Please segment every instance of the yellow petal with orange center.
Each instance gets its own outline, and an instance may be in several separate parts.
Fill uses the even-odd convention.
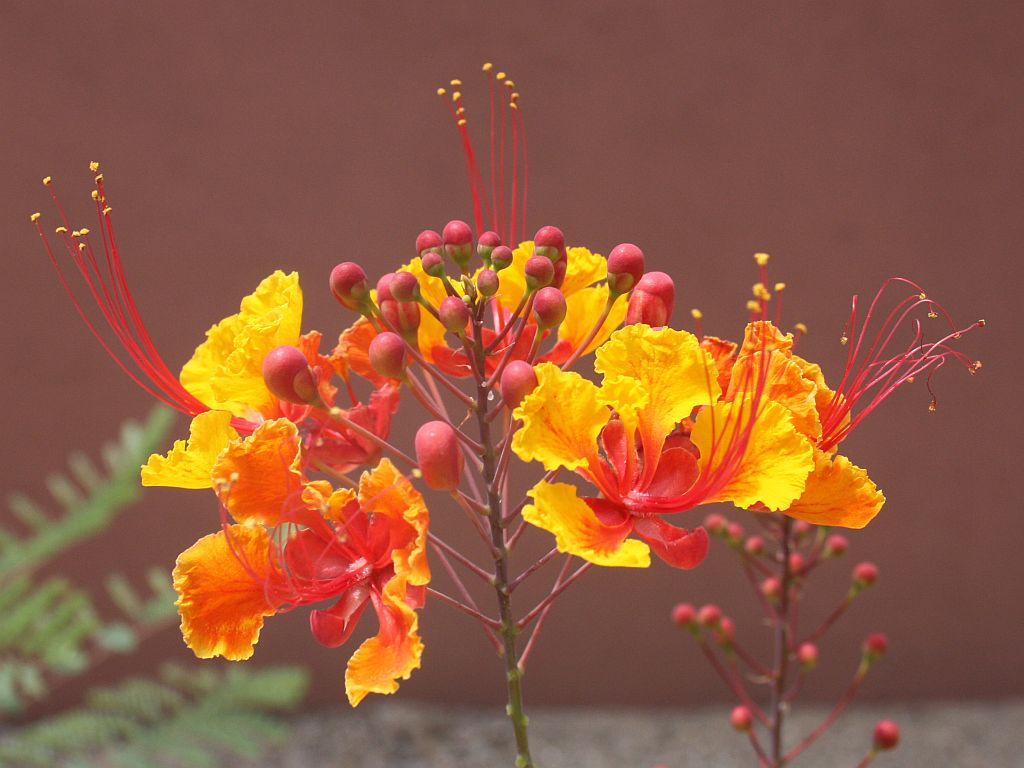
[[[771,401],[762,401],[751,425],[751,400],[737,400],[729,403],[719,402],[699,412],[690,438],[700,451],[699,463],[703,482],[717,474],[725,484],[706,501],[730,501],[742,509],[760,502],[773,511],[784,510],[801,495],[814,464],[812,443],[794,427],[792,416],[787,409]],[[729,467],[735,457],[739,460]]]
[[[565,276],[560,289],[567,299],[583,289],[596,283],[605,280],[607,276],[607,261],[601,254],[593,253],[585,247],[569,246],[566,249],[567,262]]]
[[[381,627],[377,635],[364,641],[349,660],[345,676],[346,692],[351,706],[356,707],[369,693],[390,694],[398,690],[398,679],[408,679],[412,671],[419,668],[424,645],[418,633],[418,616],[406,601],[406,578],[397,575],[385,584],[380,607],[376,608]]]
[[[360,479],[358,495],[361,509],[366,513],[386,516],[405,528],[404,532],[399,528],[393,535],[392,543],[396,543],[396,538],[406,539],[391,552],[396,574],[407,578],[409,584],[418,586],[427,584],[430,580],[430,572],[426,556],[427,532],[429,521],[429,514],[422,495],[413,487],[411,482],[385,457],[371,470],[363,473]]]
[[[578,497],[576,488],[569,484],[540,482],[527,494],[535,501],[523,508],[523,520],[553,534],[559,551],[577,556],[597,565],[617,567],[650,567],[650,549],[645,542],[624,538],[629,532],[629,526],[608,526],[601,522],[587,503]]]
[[[279,270],[263,280],[254,292],[243,299],[239,312],[226,318],[209,329],[205,339],[182,369],[180,380],[185,389],[211,408],[226,410],[237,416],[251,419],[257,414],[272,414],[278,402],[266,386],[261,372],[264,357],[278,345],[295,345],[299,341],[303,300],[297,272],[286,274]]]
[[[589,287],[583,287],[566,296],[566,315],[558,330],[558,339],[568,343],[572,350],[580,347],[589,335],[598,319],[604,311],[609,297],[609,287],[605,284]],[[582,354],[588,354],[603,344],[622,323],[626,315],[628,301],[626,295],[617,298],[595,337],[588,343]]]
[[[843,455],[837,455],[833,458],[831,454],[816,450],[814,468],[808,479],[804,493],[784,513],[790,516],[816,525],[839,526],[853,528],[863,528],[877,515],[885,501],[885,497],[863,469],[855,465]]]
[[[792,355],[793,361],[799,365],[805,378],[813,382],[816,386],[815,395],[815,407],[820,419],[824,420],[829,411],[841,412],[845,404],[845,398],[835,392],[827,386],[823,373],[819,365],[806,360],[796,355]],[[834,434],[848,424],[850,420],[850,414],[847,410],[840,419],[834,423],[830,424],[830,432]]]
[[[204,537],[178,557],[173,573],[173,586],[179,596],[176,603],[181,617],[181,631],[186,644],[200,658],[222,656],[230,660],[241,660],[251,657],[266,616],[274,615],[276,608],[268,599],[267,584],[275,578],[269,555],[270,539],[264,528],[232,525],[226,529]]]
[[[445,327],[427,311],[421,311],[421,320],[417,333],[417,341],[420,352],[430,362],[434,362],[433,349],[438,346],[447,346],[445,339]],[[442,280],[428,275],[424,272],[421,259],[417,256],[408,264],[398,270],[412,273],[417,279],[422,297],[436,309],[447,295]],[[462,286],[456,282],[452,284],[459,290]]]
[[[146,486],[163,486],[196,489],[212,487],[211,471],[218,456],[238,434],[231,426],[232,415],[225,411],[206,411],[195,416],[190,425],[188,442],[178,439],[165,457],[154,453],[141,469],[141,485]]]
[[[805,376],[800,366],[784,352],[778,351],[770,353],[757,352],[739,357],[732,368],[731,379],[725,399],[730,400],[746,397],[760,389],[763,396],[783,406],[792,413],[795,427],[814,441],[821,436],[821,426],[816,405],[817,388],[814,382]]]
[[[514,418],[523,420],[523,425],[513,436],[512,449],[524,461],[539,460],[548,471],[561,467],[572,470],[598,465],[597,437],[610,419],[610,410],[598,400],[598,388],[591,382],[572,372],[564,372],[551,362],[534,366],[539,385],[514,410]]]
[[[697,406],[716,401],[720,394],[714,362],[693,334],[668,328],[653,329],[647,325],[635,324],[618,330],[596,353],[595,369],[609,380],[620,376],[635,379],[648,398],[646,405],[638,411],[639,426],[645,452],[649,456],[658,456],[668,434]]]
[[[300,448],[297,429],[294,423],[286,419],[277,419],[261,423],[250,436],[233,442],[219,456],[213,468],[214,489],[222,503],[239,523],[256,523],[273,526],[279,524],[284,511],[304,506],[301,502],[303,479],[300,467]]]

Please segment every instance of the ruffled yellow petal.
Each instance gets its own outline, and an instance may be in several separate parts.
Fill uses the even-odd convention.
[[[763,351],[767,352],[780,351],[789,356],[794,343],[793,333],[783,333],[770,321],[759,320],[748,323],[745,329],[744,340],[739,353],[740,357]]]
[[[222,656],[230,660],[241,660],[251,657],[266,616],[274,615],[276,608],[268,599],[268,585],[275,576],[269,555],[270,539],[264,528],[233,525],[222,531],[203,537],[178,557],[173,573],[173,586],[179,596],[176,604],[181,617],[181,631],[186,644],[200,658]]]
[[[573,351],[582,345],[606,306],[610,291],[606,284],[595,286],[583,287],[566,296],[566,315],[558,330],[558,338],[560,342],[566,342]],[[622,323],[626,315],[628,301],[626,295],[621,295],[615,302],[597,334],[584,350],[583,354],[588,354],[603,344]]]
[[[629,525],[609,526],[601,522],[587,503],[577,496],[576,488],[569,484],[540,482],[528,493],[535,502],[523,508],[523,519],[529,523],[554,534],[558,551],[578,556],[597,565],[619,567],[650,567],[650,549],[646,543],[626,537],[630,531]]]
[[[816,405],[816,386],[812,379],[807,378],[799,365],[783,352],[772,352],[765,361],[765,353],[758,352],[739,357],[732,368],[731,379],[725,399],[730,400],[747,396],[759,388],[763,389],[763,396],[787,408],[793,416],[794,426],[814,441],[821,436],[821,426]]]
[[[406,601],[406,579],[396,576],[386,583],[381,604],[376,606],[381,628],[377,635],[364,641],[349,660],[345,674],[346,692],[351,706],[356,707],[368,693],[390,694],[398,690],[398,679],[408,679],[412,671],[419,668],[424,645],[418,633],[418,616]]]
[[[427,533],[429,514],[422,496],[388,459],[383,458],[373,470],[362,473],[359,484],[359,502],[364,512],[376,515],[384,515],[401,524],[406,530],[395,531],[392,536],[392,543],[395,547],[392,556],[396,574],[407,579],[409,584],[418,586],[427,584],[430,580],[430,572],[426,555]]]
[[[272,414],[277,401],[265,385],[262,374],[263,358],[276,346],[297,344],[300,333],[303,299],[297,272],[286,274],[279,270],[262,281],[255,291],[242,300],[239,312],[226,318],[209,329],[205,339],[182,369],[180,379],[184,388],[209,407],[229,411],[236,416],[251,418],[255,413]]]
[[[814,469],[808,478],[804,493],[784,513],[790,516],[816,525],[839,526],[853,528],[861,528],[867,525],[879,512],[885,501],[884,496],[864,470],[850,462],[845,456],[837,455],[833,458],[831,454],[815,450]]]
[[[796,355],[792,355],[792,359],[801,369],[805,378],[813,382],[816,387],[814,396],[816,410],[820,420],[831,410],[844,408],[845,398],[837,394],[827,386],[822,370],[818,364],[811,363]],[[840,430],[850,422],[850,413],[846,411],[838,424],[832,425],[830,431],[834,433]]]
[[[195,416],[191,422],[188,441],[177,440],[166,456],[152,454],[141,470],[141,485],[146,486],[164,486],[195,489],[212,487],[211,471],[218,456],[228,445],[230,441],[238,438],[238,433],[230,426],[232,415],[225,411],[206,411]]]
[[[648,396],[647,404],[638,411],[639,426],[646,456],[658,456],[666,437],[682,419],[688,417],[694,408],[717,400],[720,394],[714,362],[693,334],[668,328],[653,329],[646,325],[634,324],[616,331],[596,353],[595,369],[609,380],[620,376],[635,379]]]
[[[706,501],[729,501],[744,509],[760,502],[773,511],[784,510],[801,495],[814,462],[812,444],[806,437],[795,429],[790,412],[774,402],[762,401],[739,462],[720,491]],[[730,403],[719,402],[700,412],[690,437],[700,452],[699,462],[703,478],[722,471],[726,463],[743,448],[742,438],[749,424],[751,404],[749,400],[737,400]]]
[[[261,423],[250,436],[233,442],[220,454],[213,468],[213,486],[221,502],[239,523],[257,523],[273,526],[280,523],[283,511],[302,507],[303,476],[300,469],[299,442],[296,425],[287,419],[277,419]]]
[[[567,262],[566,271],[561,290],[567,299],[586,287],[607,279],[607,261],[602,255],[593,253],[585,247],[569,246],[566,249]]]
[[[610,410],[598,400],[598,387],[574,372],[562,372],[555,364],[543,363],[535,367],[539,385],[521,403],[514,412],[514,418],[523,420],[523,424],[513,437],[512,449],[524,461],[539,460],[548,471],[562,467],[571,470],[597,465],[597,437],[610,419]]]

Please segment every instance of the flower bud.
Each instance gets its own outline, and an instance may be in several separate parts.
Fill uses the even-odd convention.
[[[421,258],[421,264],[424,272],[431,277],[439,278],[443,277],[446,273],[442,256],[434,251],[429,251]]]
[[[695,623],[696,617],[696,610],[693,605],[689,603],[681,602],[674,606],[671,613],[671,618],[674,624],[682,628],[689,628]]]
[[[898,726],[895,722],[888,720],[882,720],[877,723],[874,730],[873,738],[873,742],[875,749],[883,751],[893,749],[899,744],[900,738],[900,730]]]
[[[405,342],[398,334],[386,330],[374,337],[369,344],[368,353],[370,364],[379,375],[394,379],[402,379],[408,360],[408,354]]]
[[[416,237],[416,252],[421,258],[425,256],[427,252],[433,252],[441,255],[443,242],[440,234],[432,230],[424,230]]]
[[[752,726],[753,720],[753,716],[751,711],[747,706],[739,705],[732,710],[730,717],[730,721],[733,728],[737,731],[742,733],[749,732]]]
[[[445,226],[442,233],[444,249],[452,260],[462,268],[468,264],[473,252],[472,231],[466,222],[459,220],[451,220]]]
[[[819,651],[815,644],[808,642],[804,642],[797,648],[797,657],[802,670],[806,672],[813,670],[817,665],[819,658]]]
[[[329,281],[332,292],[336,298],[345,308],[356,311],[362,311],[369,299],[369,289],[366,279],[366,275],[361,266],[352,262],[343,262],[335,266],[330,275]]]
[[[490,231],[486,231],[480,235],[477,245],[477,253],[481,258],[485,265],[489,265],[492,252],[494,248],[502,245],[501,238],[496,232]]]
[[[608,284],[613,295],[618,295],[628,292],[638,283],[644,274],[645,266],[645,260],[642,250],[635,245],[628,243],[623,243],[612,249],[607,260]]]
[[[315,378],[306,358],[298,348],[288,345],[276,347],[267,354],[263,361],[262,370],[264,380],[269,390],[278,398],[287,402],[304,405],[318,403],[319,397]]]
[[[558,260],[554,262],[554,276],[551,283],[554,287],[561,288],[566,274],[568,262],[568,253],[564,251]]]
[[[533,309],[538,328],[545,330],[557,327],[565,318],[567,307],[564,295],[558,288],[549,286],[540,289],[535,296]]]
[[[542,256],[536,255],[528,259],[525,266],[526,285],[529,290],[533,290],[550,285],[554,277],[554,266],[551,261]]]
[[[793,522],[792,529],[793,533],[796,538],[802,538],[812,531],[813,526],[805,520],[796,520]]]
[[[421,310],[418,304],[411,302],[400,302],[393,299],[379,302],[381,313],[389,325],[407,338],[414,339],[421,321]]]
[[[438,310],[440,320],[447,330],[460,336],[464,334],[470,318],[470,311],[464,300],[458,296],[449,296],[442,300]]]
[[[394,299],[400,302],[408,302],[415,301],[419,298],[420,290],[418,281],[415,275],[410,272],[404,271],[400,271],[394,274],[390,282],[390,292]]]
[[[699,623],[706,628],[712,628],[718,625],[722,618],[721,610],[717,605],[711,604],[706,604],[699,609],[697,617]]]
[[[488,297],[495,295],[500,287],[500,281],[496,272],[490,268],[485,268],[478,273],[476,280],[476,286],[481,295]]]
[[[558,260],[563,254],[565,250],[565,240],[564,235],[560,229],[551,225],[541,227],[534,236],[534,251],[535,255],[544,256],[553,262]]]
[[[744,529],[742,525],[736,522],[730,522],[726,527],[726,534],[728,539],[732,542],[737,542],[743,537]]]
[[[849,545],[848,539],[844,536],[840,534],[831,534],[826,540],[824,552],[824,556],[829,557],[838,557],[844,555],[848,549]]]
[[[874,563],[865,561],[858,564],[853,571],[853,581],[855,586],[861,589],[872,586],[876,583],[879,575],[877,566]]]
[[[635,287],[629,299],[625,324],[643,323],[653,327],[662,327],[667,325],[671,317],[675,295],[674,284],[670,276],[662,272],[649,272],[642,277]]]
[[[717,640],[724,646],[730,645],[735,637],[735,625],[731,618],[724,616],[720,619],[717,635]]]
[[[764,551],[764,538],[755,535],[748,538],[744,545],[744,549],[748,555],[755,556],[761,555]]]
[[[490,265],[495,271],[499,271],[510,266],[513,260],[513,251],[507,246],[501,245],[496,247],[491,251],[490,258]]]
[[[709,533],[713,535],[722,535],[726,532],[727,526],[727,521],[720,513],[711,513],[706,516],[704,520],[704,526]]]
[[[789,555],[787,566],[790,574],[796,577],[802,576],[806,572],[807,566],[807,562],[804,556],[798,552],[794,552]]]
[[[862,647],[862,652],[868,662],[872,662],[885,655],[888,650],[889,644],[887,636],[883,633],[872,633],[865,638]]]
[[[395,300],[390,289],[391,283],[395,276],[395,272],[389,272],[381,276],[378,280],[376,286],[378,305],[384,301]]]
[[[512,409],[516,408],[526,396],[530,394],[538,385],[538,380],[533,366],[523,360],[513,360],[506,365],[500,377],[500,387],[505,407]]]
[[[414,443],[417,462],[427,485],[436,490],[453,490],[458,487],[464,463],[464,458],[454,428],[444,421],[431,421],[421,426],[416,434]]]
[[[780,579],[773,576],[769,576],[762,581],[760,585],[760,590],[763,595],[771,601],[775,601],[780,597],[782,590],[782,585]]]

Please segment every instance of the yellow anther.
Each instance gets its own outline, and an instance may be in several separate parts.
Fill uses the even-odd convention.
[[[977,323],[978,327],[984,327],[986,326],[986,322],[984,319],[980,319]]]
[[[514,100],[518,100],[520,96],[519,92],[513,92],[510,97]]]
[[[849,340],[848,336],[844,333],[841,337],[840,340],[840,344],[845,346],[848,342]]]
[[[765,253],[755,253],[754,258],[758,266],[766,266],[770,258],[769,254]]]
[[[68,230],[67,229],[66,227],[62,226],[58,226],[55,230],[56,235],[57,234],[66,234]]]
[[[51,176],[47,176],[43,178],[42,183],[45,185],[50,185],[52,182],[52,178]]]
[[[463,82],[459,79],[453,79],[449,82],[451,86],[461,86]]]
[[[465,108],[460,106],[456,111],[457,116],[458,115],[464,115],[466,111]]]
[[[99,163],[95,161],[93,161],[89,163],[89,168],[91,172],[96,173],[99,169]]]
[[[482,66],[482,71],[487,72],[491,70],[493,68],[493,64],[490,62],[485,62]]]
[[[103,209],[102,213],[105,215],[109,215],[112,210],[112,208],[108,206]]]
[[[99,174],[95,177],[94,181],[99,184],[103,179],[103,174]]]
[[[938,317],[938,313],[933,310],[930,310],[927,314],[928,317],[933,319]]]
[[[761,306],[759,302],[755,300],[749,300],[746,304],[748,311],[756,313],[761,311]]]
[[[496,79],[499,80],[504,80],[506,76],[506,72],[500,71],[496,74]]]
[[[71,233],[71,237],[73,238],[77,238],[81,235],[80,234],[79,230],[73,230]]]
[[[457,121],[457,125],[460,126],[464,126],[468,123],[467,122],[465,118],[462,118]]]
[[[808,330],[807,326],[803,322],[799,322],[794,325],[795,330],[802,334],[807,334]]]
[[[518,110],[518,104],[514,101],[509,101],[509,106],[511,109]]]
[[[411,473],[414,478],[418,479],[422,478],[422,472],[418,467],[416,468],[412,468]]]
[[[510,88],[510,89],[514,87],[515,85],[514,81],[510,79],[506,79],[505,83],[506,87]]]
[[[919,294],[919,299],[922,300],[922,301],[927,299],[926,293],[922,292],[920,293]]]
[[[770,300],[771,296],[764,284],[760,282],[753,284],[752,289],[753,295],[757,298],[764,301]]]
[[[84,243],[80,243],[79,242],[78,247],[80,251],[84,251],[86,248],[86,244]]]
[[[937,402],[933,399],[929,404],[928,408],[929,412],[936,412],[937,410]]]
[[[915,380],[915,376],[908,376],[904,381],[904,383],[908,384],[912,384]]]
[[[460,91],[454,91],[452,94],[452,100],[456,102],[460,100],[462,95]]]
[[[701,311],[694,307],[691,311],[691,317],[696,320],[702,319],[703,315]]]
[[[41,218],[41,213],[39,212],[34,212],[36,213],[31,214],[30,219],[33,223],[37,221]]]
[[[90,232],[91,231],[87,228],[82,228],[79,232],[80,236],[87,236]]]
[[[775,283],[774,288],[775,292],[778,292],[783,291],[786,287],[786,283],[784,282],[779,282]]]
[[[440,96],[444,96],[446,93],[446,89],[440,86],[437,90],[437,95]]]
[[[93,190],[91,193],[91,198],[94,200],[98,200],[99,196],[99,194],[98,190]]]

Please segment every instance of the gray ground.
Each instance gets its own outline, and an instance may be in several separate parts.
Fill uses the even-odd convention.
[[[511,731],[505,719],[493,713],[438,708],[392,701],[375,702],[356,711],[336,709],[299,717],[291,742],[260,764],[290,768],[512,768]],[[727,721],[727,708],[680,711],[540,710],[531,711],[531,737],[534,757],[541,768],[651,768],[660,763],[668,768],[757,766],[745,738],[731,730]],[[850,709],[794,766],[854,768],[869,746],[874,723],[883,718],[897,720],[903,732],[899,749],[882,755],[872,765],[881,768],[911,767],[1000,768],[1024,765],[1024,701],[997,703],[889,705]],[[793,735],[812,729],[824,712],[805,710],[792,716]]]

